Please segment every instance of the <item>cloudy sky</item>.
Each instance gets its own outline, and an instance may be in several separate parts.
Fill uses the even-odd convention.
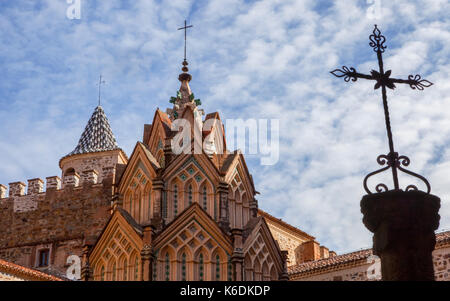
[[[368,44],[374,23],[378,24],[388,41],[384,64],[394,77],[406,78],[411,74],[419,74],[436,84],[421,93],[403,85],[388,93],[396,150],[412,159],[410,169],[427,177],[432,185],[432,192],[441,198],[441,230],[450,228],[450,85],[449,81],[450,65],[450,2],[446,0],[380,0],[319,1],[315,0],[269,0],[253,1],[233,0],[189,1],[113,0],[105,1],[81,0],[81,19],[68,19],[66,12],[70,5],[64,0],[0,0],[0,184],[59,174],[58,159],[73,150],[97,102],[97,83],[99,74],[103,74],[106,84],[103,89],[103,105],[119,144],[129,156],[137,140],[142,140],[143,123],[151,123],[155,108],[166,109],[179,86],[178,77],[183,56],[183,33],[176,30],[186,19],[195,26],[188,34],[188,58],[193,79],[190,86],[206,112],[219,111],[223,119],[280,119],[280,159],[275,166],[262,166],[258,155],[248,156],[247,161],[259,193],[258,200],[261,208],[315,236],[320,243],[341,253],[371,246],[371,234],[362,224],[359,202],[363,195],[362,180],[366,174],[379,168],[375,157],[388,151],[380,93],[373,90],[373,82],[346,83],[328,72],[345,65],[366,73],[377,66],[376,55]],[[400,182],[408,185],[411,178],[402,175]]]

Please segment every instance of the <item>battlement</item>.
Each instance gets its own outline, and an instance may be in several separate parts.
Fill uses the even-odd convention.
[[[37,178],[28,180],[28,186],[23,182],[17,182],[9,183],[9,195],[8,192],[8,187],[4,185],[0,184],[0,199],[12,198],[42,194],[48,191],[58,191],[70,187],[74,188],[81,187],[85,185],[92,185],[103,184],[98,182],[99,176],[99,171],[93,169],[83,171],[81,175],[75,172],[65,175],[62,180],[59,176],[46,177],[46,184],[43,179]],[[114,167],[104,167],[101,174],[103,180],[114,177]],[[44,189],[44,183],[45,187],[45,192]]]

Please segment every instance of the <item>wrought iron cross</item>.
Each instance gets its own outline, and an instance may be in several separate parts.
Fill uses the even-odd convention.
[[[348,83],[351,79],[354,83],[359,78],[376,81],[374,88],[375,90],[381,87],[385,118],[386,127],[389,144],[389,154],[378,156],[377,161],[380,166],[388,165],[367,175],[364,180],[363,185],[367,193],[372,194],[367,185],[367,180],[372,176],[391,168],[393,177],[394,189],[399,191],[398,170],[421,179],[427,187],[427,193],[430,193],[431,189],[429,182],[422,176],[405,169],[403,166],[407,167],[410,163],[410,159],[405,156],[400,156],[395,152],[392,134],[387,98],[387,94],[386,87],[392,90],[396,88],[395,84],[408,84],[414,90],[423,90],[433,84],[427,80],[422,79],[420,75],[409,75],[407,80],[401,79],[391,78],[391,69],[385,72],[384,68],[382,55],[387,47],[384,44],[386,39],[376,25],[371,36],[370,34],[370,45],[377,54],[379,71],[372,70],[370,75],[358,73],[355,68],[343,66],[342,69],[337,69],[330,72],[337,77],[343,78]],[[387,185],[381,183],[376,186],[376,191],[381,192],[389,190]],[[406,191],[415,190],[419,189],[414,185],[410,185],[406,187]]]
[[[102,75],[100,75],[99,80],[98,86],[99,86],[98,104],[99,107],[101,104],[101,85],[106,83],[107,82],[102,79]]]
[[[185,19],[184,25],[185,23],[184,27],[178,28],[178,30],[184,30],[185,37],[184,42],[185,40],[184,55],[184,60],[186,63],[186,46],[187,34],[187,30],[188,28],[192,28],[194,26],[192,25],[187,25],[187,21]]]

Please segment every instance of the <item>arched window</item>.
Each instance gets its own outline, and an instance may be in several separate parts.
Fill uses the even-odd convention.
[[[174,218],[177,215],[178,211],[178,187],[175,183],[174,190],[173,206],[174,210]]]
[[[220,280],[220,257],[218,254],[216,257],[216,269],[215,280],[218,281]]]
[[[151,209],[151,188],[149,188],[148,193],[148,211],[147,218],[150,219],[152,214]]]
[[[101,273],[100,271],[101,277],[101,281],[104,281],[105,279],[105,269],[103,265],[101,268]]]
[[[116,281],[116,263],[114,263],[112,269],[112,281]]]
[[[141,203],[142,199],[141,190],[138,188],[135,193],[135,201],[134,199],[135,204],[134,213],[134,217],[137,222],[140,222],[141,220],[141,208],[142,204]]]
[[[199,281],[203,281],[204,279],[203,280],[204,272],[204,261],[203,254],[200,254],[199,259]]]
[[[184,253],[182,254],[181,271],[181,279],[182,281],[186,281],[186,254]]]
[[[192,203],[192,185],[189,185],[188,190],[188,205],[189,207]]]
[[[206,212],[207,210],[207,189],[205,185],[203,188],[203,208]]]
[[[139,265],[137,257],[135,260],[135,273],[134,278],[136,281],[139,280]]]
[[[169,281],[170,279],[170,262],[169,255],[170,254],[166,253],[165,260],[165,281]]]
[[[127,265],[127,261],[125,258],[124,262],[123,271],[123,280],[126,281],[127,281],[127,267],[128,269]]]

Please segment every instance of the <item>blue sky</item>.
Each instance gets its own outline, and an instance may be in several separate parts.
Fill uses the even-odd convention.
[[[432,192],[442,198],[441,229],[450,228],[450,152],[448,147],[450,143],[450,38],[449,1],[439,0],[412,1],[400,0],[392,1],[382,0],[375,16],[368,13],[376,1],[261,0],[161,1],[105,1],[81,0],[81,20],[71,20],[66,17],[67,4],[66,0],[14,1],[0,0],[0,183],[6,183],[59,174],[58,159],[73,150],[97,102],[97,84],[99,73],[103,74],[107,84],[103,87],[103,105],[120,146],[130,155],[137,140],[142,139],[143,123],[151,123],[155,108],[166,109],[179,86],[178,77],[183,57],[183,33],[176,30],[186,19],[195,26],[188,34],[188,56],[193,92],[201,99],[206,112],[219,111],[222,118],[280,118],[280,160],[276,166],[261,166],[258,156],[247,157],[249,168],[254,177],[261,208],[315,236],[319,242],[339,252],[350,251],[371,246],[371,234],[362,226],[359,202],[363,195],[362,180],[367,173],[378,168],[376,157],[387,152],[383,114],[379,91],[373,92],[373,82],[347,83],[330,75],[329,71],[345,65],[366,73],[376,66],[376,56],[368,44],[374,23],[378,24],[388,40],[384,61],[395,77],[407,78],[408,74],[419,74],[436,84],[423,92],[412,91],[407,85],[388,92],[396,149],[412,159],[410,169],[426,176],[432,185]]]

